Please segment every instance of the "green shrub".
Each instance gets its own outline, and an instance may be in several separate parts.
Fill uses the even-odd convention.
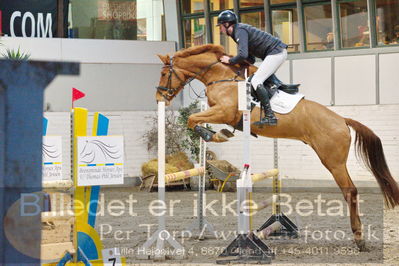
[[[17,50],[13,49],[6,49],[6,53],[5,54],[1,54],[7,59],[14,60],[18,60],[25,61],[29,59],[30,55],[31,54],[23,52],[19,49],[21,48],[19,46]]]
[[[200,111],[199,105],[199,101],[195,101],[188,106],[179,109],[177,118],[174,111],[167,110],[165,114],[165,137],[166,145],[165,149],[167,155],[182,151],[189,155],[192,160],[198,161],[199,147],[200,136],[191,129],[187,127],[188,117],[192,114],[196,113]],[[146,143],[148,151],[156,151],[158,143],[157,138],[158,131],[157,124],[157,114],[151,117],[152,126],[142,137],[144,143]]]

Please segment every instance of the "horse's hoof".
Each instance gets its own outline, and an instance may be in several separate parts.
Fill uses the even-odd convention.
[[[355,240],[355,242],[357,246],[358,247],[360,252],[366,252],[370,251],[366,246],[366,244],[365,240],[361,239],[363,240]]]
[[[212,141],[215,142],[224,142],[228,141],[228,137],[222,133],[220,132],[215,133],[212,137]]]
[[[234,137],[234,135],[230,130],[226,129],[222,129],[221,131],[220,129],[220,133],[229,138]]]

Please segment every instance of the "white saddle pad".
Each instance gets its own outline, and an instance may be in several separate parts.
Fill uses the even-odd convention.
[[[271,105],[273,111],[282,114],[286,114],[292,111],[301,99],[304,98],[304,95],[300,93],[293,94],[289,94],[282,91],[278,90],[273,96],[270,101]]]
[[[301,99],[304,98],[304,95],[300,93],[294,94],[289,94],[284,92],[280,90],[278,90],[273,96],[270,101],[271,105],[273,111],[280,114],[286,114],[292,111]],[[260,102],[255,102],[256,106],[260,106]]]

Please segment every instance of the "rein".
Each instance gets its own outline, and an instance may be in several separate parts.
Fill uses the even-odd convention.
[[[240,80],[236,78],[240,76],[236,75],[234,78],[221,80],[213,81],[208,83],[207,86],[210,86],[217,83],[224,82],[237,82],[242,81],[244,80]]]
[[[165,66],[169,67],[169,75],[168,80],[167,87],[159,86],[156,87],[157,91],[161,94],[164,99],[168,101],[172,99],[177,93],[180,89],[181,88],[190,83],[199,76],[206,73],[206,72],[210,70],[210,68],[214,66],[215,64],[220,63],[220,61],[216,61],[212,63],[202,70],[196,73],[194,73],[194,76],[189,78],[185,81],[180,78],[173,67],[173,58],[174,57],[170,58],[170,64]],[[243,80],[236,79],[239,77],[239,71],[234,78],[214,81],[208,83],[207,86],[209,86],[222,82],[238,82]],[[179,86],[178,86],[174,88],[171,87],[172,79],[172,75],[174,74],[180,82]],[[161,93],[161,91],[166,91],[167,93],[166,95]]]
[[[185,81],[180,78],[173,67],[173,58],[174,57],[170,58],[170,64],[166,66],[170,67],[169,68],[169,74],[167,86],[168,87],[158,86],[156,88],[158,92],[162,91],[166,91],[167,95],[160,93],[163,97],[165,100],[169,100],[174,97],[177,92],[183,87],[188,84],[199,76],[205,73],[213,66],[218,63],[220,63],[220,61],[216,61],[207,66],[206,68],[202,70],[197,73],[194,73],[194,76],[189,78]],[[171,87],[172,77],[173,73],[175,75],[180,82],[179,86],[178,86],[174,88]]]

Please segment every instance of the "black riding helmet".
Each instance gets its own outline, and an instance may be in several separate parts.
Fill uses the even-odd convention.
[[[217,25],[223,24],[223,23],[236,24],[238,21],[237,16],[233,11],[229,10],[224,10],[226,11],[223,11],[219,14],[217,22]]]

